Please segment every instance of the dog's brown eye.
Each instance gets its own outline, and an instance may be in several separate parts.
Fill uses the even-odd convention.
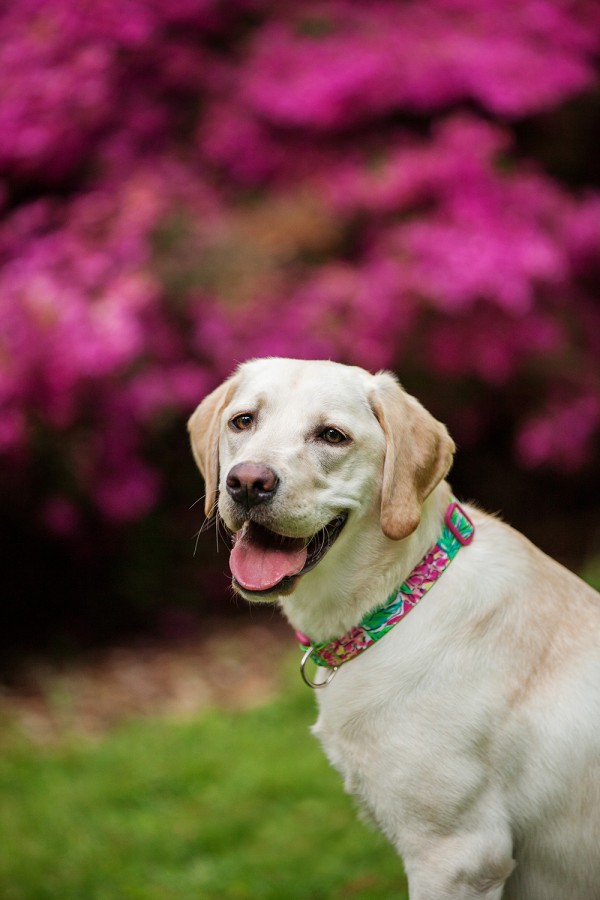
[[[348,442],[348,438],[344,433],[337,429],[332,427],[330,427],[323,430],[318,436],[328,444],[340,444]]]
[[[231,419],[229,424],[234,430],[241,431],[246,430],[252,425],[254,420],[254,416],[250,414],[241,414]]]

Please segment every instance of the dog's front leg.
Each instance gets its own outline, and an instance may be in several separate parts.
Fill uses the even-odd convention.
[[[427,851],[414,854],[411,859],[404,860],[408,878],[410,900],[501,900],[505,884],[514,867],[509,836],[504,834],[500,840],[490,842],[481,836],[473,835],[468,840],[455,836],[428,841]]]

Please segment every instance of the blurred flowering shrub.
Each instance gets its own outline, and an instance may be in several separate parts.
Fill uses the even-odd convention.
[[[40,486],[38,514],[56,532],[75,533],[85,504],[116,521],[136,520],[156,502],[162,473],[148,451],[154,437],[188,414],[200,397],[244,358],[255,355],[325,356],[374,368],[391,366],[422,385],[421,396],[445,397],[444,414],[461,442],[475,442],[494,419],[493,391],[510,398],[515,458],[522,464],[575,468],[587,462],[600,427],[598,360],[600,352],[600,193],[560,182],[519,147],[518,128],[538,113],[550,115],[571,98],[599,90],[600,6],[593,0],[525,0],[513,5],[496,0],[325,0],[300,4],[285,0],[88,0],[21,0],[0,10],[0,172],[3,205],[0,226],[0,449],[5,477],[29,478],[42,457],[51,459],[52,479]]]

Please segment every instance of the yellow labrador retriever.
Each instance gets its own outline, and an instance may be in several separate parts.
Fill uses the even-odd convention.
[[[387,373],[376,374],[330,362],[266,359],[248,362],[201,403],[189,421],[194,456],[206,481],[206,513],[217,512],[232,535],[231,567],[234,588],[249,601],[276,602],[296,630],[317,675],[304,675],[318,687],[319,715],[314,730],[350,792],[360,800],[403,858],[413,900],[600,900],[600,597],[591,589],[501,521],[455,500],[445,479],[455,447],[446,430]]]

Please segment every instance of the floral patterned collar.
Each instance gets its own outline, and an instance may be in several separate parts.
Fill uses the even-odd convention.
[[[301,673],[305,683],[314,688],[321,688],[330,682],[341,665],[361,653],[385,635],[410,612],[441,576],[461,547],[472,543],[475,527],[456,499],[452,495],[446,512],[444,528],[437,542],[428,552],[402,585],[392,593],[383,606],[365,615],[359,624],[341,637],[328,642],[317,643],[298,630],[296,636],[304,653],[301,663]],[[304,670],[309,659],[318,665],[330,669],[327,679],[320,683],[312,681]]]

